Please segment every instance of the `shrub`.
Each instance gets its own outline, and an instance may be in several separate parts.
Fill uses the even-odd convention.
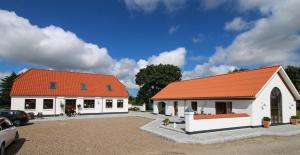
[[[270,121],[271,120],[270,117],[263,117],[263,121]]]
[[[295,115],[296,116],[291,116],[291,119],[299,119],[299,116]]]
[[[164,125],[169,125],[170,121],[169,118],[165,118],[163,121]]]

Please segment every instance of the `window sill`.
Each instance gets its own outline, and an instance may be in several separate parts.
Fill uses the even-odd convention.
[[[25,109],[25,111],[35,111],[37,109]]]
[[[53,111],[53,109],[43,109],[43,111]]]
[[[96,108],[82,108],[85,110],[94,110]]]

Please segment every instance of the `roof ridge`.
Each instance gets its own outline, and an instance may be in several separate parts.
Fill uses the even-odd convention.
[[[224,76],[232,74],[237,74],[247,72],[259,70],[270,68],[276,67],[280,67],[282,65],[278,64],[277,65],[267,66],[258,68],[245,70],[236,72],[227,73],[214,75],[203,77],[199,77],[197,78],[184,80],[178,81],[173,82],[173,83],[182,82],[190,81],[195,80],[203,79],[207,78],[211,78],[215,77]]]
[[[107,74],[93,73],[84,72],[74,71],[68,71],[64,70],[52,69],[51,70],[47,69],[35,68],[31,68],[27,71],[25,72],[27,72],[31,70],[35,70],[48,71],[62,72],[71,73],[83,74],[96,75],[108,76],[112,76],[115,77],[115,75]]]

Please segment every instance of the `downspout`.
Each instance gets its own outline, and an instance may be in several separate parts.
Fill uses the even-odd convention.
[[[55,96],[55,102],[54,113],[54,117],[56,117],[56,104],[57,96]]]

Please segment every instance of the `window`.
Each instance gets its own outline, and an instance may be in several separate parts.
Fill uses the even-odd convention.
[[[81,83],[80,85],[80,89],[83,90],[87,90],[87,85],[85,83]]]
[[[5,120],[5,121],[2,122],[1,125],[2,130],[4,130],[9,128],[13,125],[11,123]]]
[[[110,99],[106,100],[106,108],[112,108],[112,101],[113,100]]]
[[[119,108],[123,108],[123,100],[117,100],[117,107]]]
[[[215,105],[216,110],[216,114],[228,114],[232,113],[232,102],[216,102]]]
[[[36,107],[36,100],[34,99],[25,99],[25,109],[35,109]]]
[[[112,86],[111,85],[107,85],[107,89],[108,91],[112,91]]]
[[[43,102],[43,109],[53,109],[53,99],[44,99]]]
[[[56,82],[50,82],[49,85],[49,89],[56,89]]]
[[[94,108],[95,106],[95,100],[84,100],[84,108]]]
[[[197,112],[197,103],[198,102],[194,101],[192,102],[191,103],[191,104],[193,111]]]

